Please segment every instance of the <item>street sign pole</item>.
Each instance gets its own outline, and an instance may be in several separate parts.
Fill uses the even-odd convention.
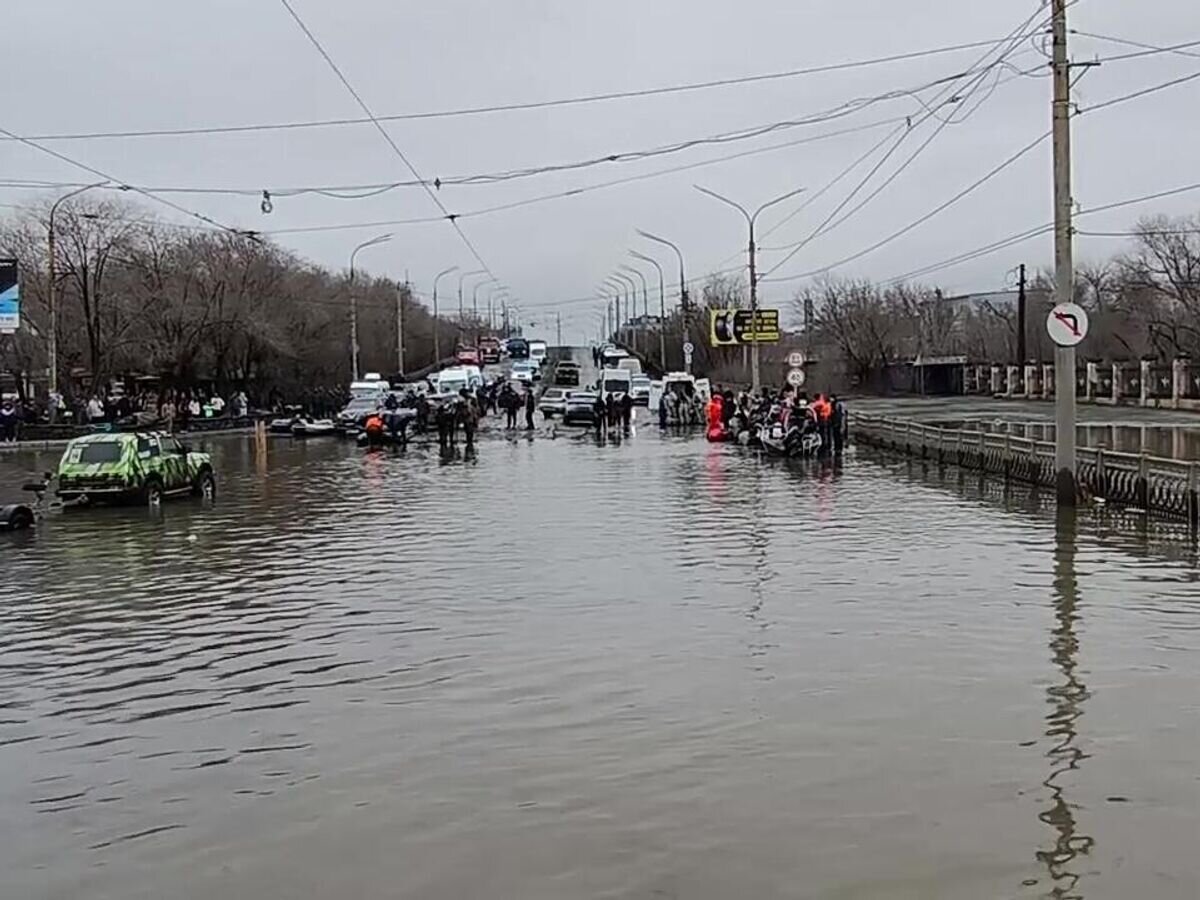
[[[1073,265],[1070,66],[1068,57],[1067,0],[1052,0],[1053,140],[1055,231],[1056,299],[1058,304],[1070,304],[1073,298]],[[1055,355],[1056,439],[1055,461],[1057,499],[1059,507],[1074,507],[1076,502],[1076,388],[1075,379],[1076,357],[1074,344],[1059,343]]]

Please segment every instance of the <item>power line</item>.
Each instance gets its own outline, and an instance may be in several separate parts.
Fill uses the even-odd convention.
[[[827,266],[807,272],[781,278],[770,278],[775,282],[792,281],[825,273],[869,254],[913,230],[931,219],[1000,173],[1047,139],[1052,134],[1048,131],[944,203],[895,232],[865,249]],[[1200,72],[1168,81],[1096,104],[1085,111],[1094,111],[1113,107],[1121,103],[1200,78]]]
[[[894,284],[941,271],[1015,245],[1053,231],[1055,225],[1051,222],[1022,231],[972,250],[966,251],[944,260],[911,271],[893,278],[885,279],[884,283]],[[1084,217],[1200,190],[1200,181],[1191,184],[1109,203],[1075,212],[1075,218]],[[1094,236],[1109,236],[1118,234],[1098,232]],[[1079,230],[1079,234],[1088,235],[1092,233]],[[1185,233],[1191,229],[1179,229]],[[1136,236],[1136,233],[1120,236]]]
[[[862,209],[898,178],[955,119],[950,115],[939,123],[932,133],[886,180],[845,216],[833,222],[840,212],[883,166],[911,131],[911,127],[842,202],[810,235],[792,248],[788,254],[764,273],[765,280],[796,256],[802,249],[818,237],[838,227]],[[1030,34],[1027,30],[1039,14],[1038,10],[1018,26],[1009,36],[985,53],[979,62],[980,65],[993,53],[999,50],[1000,54],[967,88],[965,96],[969,98],[982,84],[989,70],[1001,65]],[[939,105],[927,109],[917,126],[936,116]],[[961,102],[962,98],[952,93],[942,101],[941,106]],[[978,103],[968,114],[968,116],[979,108]],[[1040,24],[1034,27],[1035,32],[1041,28]],[[984,100],[992,95],[989,91]]]
[[[537,101],[521,101],[502,104],[376,116],[237,125],[43,134],[30,137],[44,141],[67,141],[226,134],[364,125],[390,122],[439,119],[551,108],[675,94],[794,78],[804,76],[857,69],[942,55],[994,44],[995,40],[969,42],[860,60],[721,79],[623,91],[619,91]]]
[[[578,196],[600,190],[639,182],[762,154],[871,130],[904,122],[906,117],[899,116],[758,148],[615,179],[469,211],[457,214],[457,219],[467,219],[525,207],[550,201]],[[383,220],[267,230],[263,234],[278,235],[347,230],[397,225],[422,224],[438,221],[440,217],[428,217],[419,219]]]
[[[221,187],[153,186],[145,189],[165,193],[211,194],[259,197],[265,190],[272,199],[312,193],[340,199],[360,199],[377,196],[393,189],[432,186],[438,189],[449,186],[485,185],[615,163],[639,161],[707,145],[719,145],[753,139],[778,131],[819,124],[839,119],[886,101],[909,98],[920,100],[919,93],[958,80],[971,72],[967,70],[935,79],[907,89],[893,89],[876,95],[848,100],[834,107],[805,115],[648,148],[606,153],[583,159],[500,171],[439,177],[433,180],[397,181],[363,184],[274,187],[268,185],[256,187]],[[44,182],[12,180],[11,187],[42,188],[52,186],[73,187]]]
[[[365,115],[369,118],[376,129],[416,180],[423,183],[424,179],[380,122],[288,0],[280,0],[281,3],[357,103]],[[478,263],[492,278],[496,276],[457,222],[456,217],[449,212],[429,184],[423,184],[425,191],[446,219],[448,219],[463,242]]]
[[[131,191],[170,208],[185,215],[203,222],[214,228],[233,234],[251,239],[256,239],[253,232],[227,226],[207,216],[189,209],[147,190],[133,186],[122,185],[122,189]],[[34,140],[18,135],[0,126],[0,134],[12,139],[68,164],[114,183],[121,184],[120,180],[96,168],[72,158],[51,148],[45,147]]]

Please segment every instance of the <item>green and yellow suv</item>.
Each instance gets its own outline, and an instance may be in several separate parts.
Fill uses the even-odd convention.
[[[158,503],[163,497],[190,494],[210,499],[215,496],[215,481],[209,454],[194,452],[171,435],[152,432],[100,433],[74,439],[68,445],[60,462],[57,475],[57,495],[65,502],[117,502],[132,501]]]

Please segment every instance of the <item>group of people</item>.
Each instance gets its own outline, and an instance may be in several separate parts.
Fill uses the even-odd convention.
[[[599,437],[607,432],[614,432],[620,429],[627,433],[631,430],[634,404],[632,396],[628,393],[621,393],[619,397],[611,391],[604,395],[598,394],[593,404],[593,409],[596,432]]]
[[[848,418],[845,404],[835,395],[818,394],[810,400],[806,393],[788,386],[775,395],[768,391],[757,397],[744,392],[736,396],[729,390],[714,392],[705,409],[706,435],[710,441],[740,440],[751,443],[762,430],[778,425],[783,435],[793,434],[799,439],[815,434],[820,440],[811,442],[819,455],[841,455],[844,448]]]

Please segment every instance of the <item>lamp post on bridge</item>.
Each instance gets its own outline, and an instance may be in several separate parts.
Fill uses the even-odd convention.
[[[438,301],[438,284],[441,278],[458,270],[458,266],[452,266],[437,274],[434,279],[432,297],[434,323],[433,321],[434,360],[435,364],[440,363],[441,358],[439,333],[440,327]]]
[[[674,243],[662,237],[638,228],[637,233],[648,240],[667,246],[675,252],[678,260],[681,315],[681,336],[683,345],[690,343],[690,312],[683,254],[680,248]],[[685,353],[684,359],[685,369],[690,374],[691,366]]]
[[[706,188],[696,185],[697,190],[739,211],[745,217],[749,230],[749,241],[748,246],[751,320],[756,339],[751,342],[751,360],[752,392],[757,395],[761,389],[760,357],[757,337],[758,319],[757,284],[755,226],[758,216],[767,209],[780,203],[804,191],[804,188],[794,189],[762,204],[752,213],[734,201]]]
[[[665,279],[662,267],[654,258],[630,249],[631,256],[653,265],[659,274],[660,300],[659,346],[660,352],[660,366],[665,374],[666,368],[665,343]]]
[[[389,233],[379,235],[361,243],[354,248],[350,256],[349,273],[350,295],[350,333],[352,364],[352,377],[356,382],[360,375],[359,357],[356,278],[356,271],[355,264],[357,255],[361,250],[387,242],[392,239],[393,234]]]

